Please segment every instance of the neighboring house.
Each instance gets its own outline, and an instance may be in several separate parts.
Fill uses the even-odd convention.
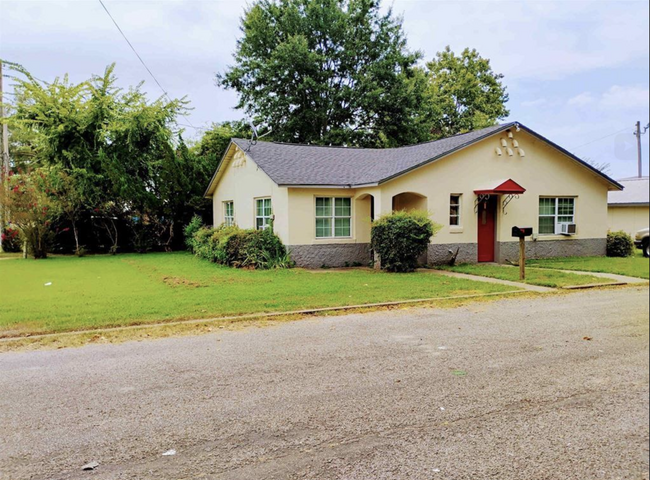
[[[512,226],[534,227],[535,236],[528,241],[528,254],[531,258],[582,255],[604,255],[606,247],[608,191],[623,189],[621,185],[565,150],[521,124],[509,123],[422,144],[389,149],[371,149],[317,146],[233,139],[221,160],[206,192],[213,200],[214,224],[236,224],[243,228],[266,228],[270,225],[287,246],[298,265],[312,267],[366,264],[371,260],[370,244],[371,221],[381,215],[402,209],[428,210],[432,219],[443,226],[428,248],[428,263],[444,263],[459,249],[458,262],[499,262],[518,259],[518,242],[511,235]]]
[[[626,188],[622,191],[613,191],[609,193],[608,205],[609,227],[611,231],[624,231],[634,237],[637,231],[648,228],[650,223],[650,208],[649,177],[635,177],[623,179],[618,181]]]

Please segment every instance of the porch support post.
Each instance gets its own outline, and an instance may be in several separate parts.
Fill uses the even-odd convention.
[[[384,213],[385,213],[382,209],[382,194],[380,190],[373,192],[374,212],[374,217],[373,221],[380,217]],[[381,270],[381,261],[377,253],[378,252],[373,251],[373,261],[375,270]],[[372,229],[371,231],[371,239],[372,237]]]

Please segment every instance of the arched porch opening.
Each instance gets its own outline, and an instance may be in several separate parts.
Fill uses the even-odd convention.
[[[408,211],[419,210],[428,211],[428,200],[426,196],[413,192],[404,192],[392,197],[392,211]]]

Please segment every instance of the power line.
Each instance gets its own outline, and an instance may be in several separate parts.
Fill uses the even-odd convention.
[[[573,147],[569,150],[575,150],[591,144],[595,143],[599,141],[613,136],[628,130],[631,127],[625,127],[625,128],[608,135],[601,137],[581,145],[574,147]]]
[[[190,124],[186,124],[177,122],[178,125],[181,126],[190,127],[196,129],[194,130],[205,131],[210,129],[207,127],[196,127]]]
[[[102,0],[98,0],[101,5],[120,33],[139,60],[163,93],[164,96],[170,101],[172,101],[167,92],[162,86],[153,73],[136,50],[116,21],[107,8]],[[190,127],[199,130],[198,128],[193,126],[188,116],[181,113],[187,120]]]

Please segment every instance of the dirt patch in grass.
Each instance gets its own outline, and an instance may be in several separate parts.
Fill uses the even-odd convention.
[[[200,287],[204,287],[207,285],[181,277],[167,276],[163,276],[162,281],[167,285],[173,287],[180,287],[180,286],[196,288]]]

